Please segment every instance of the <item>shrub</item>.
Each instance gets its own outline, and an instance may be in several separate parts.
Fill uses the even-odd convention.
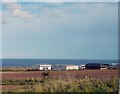
[[[25,92],[29,92],[27,91],[32,92],[114,92],[118,91],[119,86],[118,85],[118,79],[116,78],[106,80],[102,80],[96,79],[97,80],[91,79],[71,79],[67,80],[63,79],[46,79],[42,78],[44,79],[40,79],[36,78],[38,79],[32,79],[16,80],[3,80],[3,84],[8,84],[8,85],[10,84],[23,86],[24,87],[20,87],[15,90],[10,90],[13,91],[17,92],[17,90],[20,91]]]

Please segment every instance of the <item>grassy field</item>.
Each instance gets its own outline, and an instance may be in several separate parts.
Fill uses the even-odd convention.
[[[7,67],[9,68],[3,67],[5,68],[0,68],[0,71],[4,71],[2,72],[7,71],[12,71],[10,72],[14,71],[12,72],[21,71],[30,71],[32,69],[28,68],[21,68],[23,67],[19,68],[13,67],[14,68]]]
[[[35,71],[29,72],[6,72],[2,74],[4,79],[2,79],[2,88],[3,92],[114,92],[118,91],[119,86],[118,85],[118,81],[117,70],[83,70],[79,71],[49,71],[47,72],[43,71],[39,71],[33,72]],[[83,77],[81,76],[88,75],[88,74],[92,76],[85,77],[87,76]],[[65,78],[61,77],[63,76],[63,75],[67,77]],[[76,77],[75,75],[79,76],[78,75],[82,77]],[[18,76],[19,78],[19,79],[14,77]],[[100,77],[101,75],[102,79]],[[58,76],[55,76],[56,75]],[[98,79],[99,78],[101,79]]]
[[[52,79],[46,78],[44,79],[32,79],[16,80],[3,80],[2,84],[3,86],[3,92],[114,92],[118,90],[118,79],[116,78],[111,79],[107,80],[101,80],[95,79],[97,80],[89,79],[71,79],[67,80],[59,79]]]

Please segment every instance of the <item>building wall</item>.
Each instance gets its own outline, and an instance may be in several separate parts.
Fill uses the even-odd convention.
[[[66,66],[66,70],[78,70],[79,68],[79,66]]]
[[[107,68],[100,68],[100,70],[105,70],[109,68]]]
[[[50,66],[46,67],[48,66],[46,66],[39,67],[39,70],[51,70],[51,67]]]

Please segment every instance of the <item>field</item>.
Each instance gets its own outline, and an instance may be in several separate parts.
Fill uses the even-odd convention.
[[[22,71],[29,71],[31,69],[29,68],[21,68],[23,67],[19,68],[15,68],[17,67],[9,68],[11,67],[6,68],[2,67],[4,68],[0,68],[0,71],[15,71],[13,72]]]
[[[89,77],[97,79],[108,79],[106,78],[110,79],[108,78],[118,77],[118,70],[111,70],[107,69],[109,70],[80,70],[76,71],[78,70],[74,71],[76,70],[72,71],[48,71],[47,73],[49,74],[49,78],[57,78],[59,77],[65,79],[80,78],[84,78]],[[45,72],[43,71],[28,71],[24,72],[25,71],[21,72],[2,72],[2,79],[25,79],[29,78],[27,79],[36,78],[41,78],[44,76],[41,74]]]
[[[26,71],[12,72],[6,71],[8,72],[1,72],[2,76],[2,90],[5,92],[10,92],[8,91],[15,92],[44,92],[42,91],[49,92],[75,92],[94,92],[94,91],[98,92],[102,91],[101,92],[105,91],[106,92],[110,92],[117,91],[118,89],[118,70],[112,70],[109,69],[105,70],[90,70],[66,71]]]

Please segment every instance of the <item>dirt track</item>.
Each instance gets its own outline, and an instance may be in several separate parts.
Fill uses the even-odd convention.
[[[91,77],[97,79],[106,79],[116,77],[118,77],[118,70],[79,70],[77,71],[49,71],[49,75],[47,75],[51,78],[55,78],[59,77],[65,79],[80,78]],[[43,77],[42,73],[45,71],[31,71],[27,72],[2,72],[2,79],[5,79],[3,80],[8,79],[24,79],[28,78],[26,79],[37,78],[41,78]]]

